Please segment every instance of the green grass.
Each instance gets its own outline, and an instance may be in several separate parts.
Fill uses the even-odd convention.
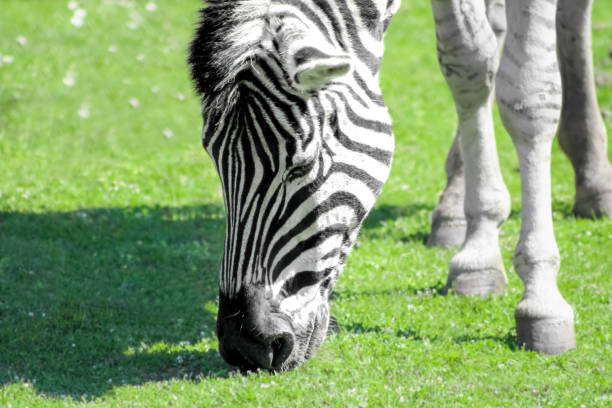
[[[520,186],[516,155],[509,138],[496,120],[503,175],[512,195],[512,215],[502,228],[501,245],[510,285],[504,295],[493,299],[442,297],[436,292],[445,281],[451,250],[427,249],[423,243],[430,228],[430,214],[445,183],[443,165],[456,122],[451,98],[436,63],[434,32],[428,2],[405,1],[389,32],[382,81],[398,140],[392,174],[360,237],[361,246],[355,250],[333,296],[331,308],[340,323],[340,333],[328,339],[313,359],[291,373],[239,375],[220,359],[214,334],[218,268],[225,229],[220,186],[212,164],[200,147],[201,120],[184,61],[200,0],[158,1],[158,11],[145,11],[146,1],[81,1],[88,13],[82,28],[73,27],[67,1],[2,0],[0,33],[0,172],[0,407],[15,407],[318,406],[609,406],[612,402],[612,274],[612,221],[575,220],[571,215],[574,182],[571,167],[556,144],[553,153],[553,205],[556,234],[562,256],[559,287],[575,310],[578,349],[554,358],[518,350],[512,313],[523,288],[510,262],[520,227]],[[612,74],[612,0],[595,1],[594,46],[597,72]],[[599,86],[601,110],[612,111],[612,84]],[[65,77],[74,77],[74,87],[64,85]],[[612,119],[607,117],[608,134],[612,134]]]

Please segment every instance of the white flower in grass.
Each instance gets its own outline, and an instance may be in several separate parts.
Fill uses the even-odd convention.
[[[67,72],[65,77],[63,79],[63,83],[68,87],[73,87],[76,83],[76,78],[75,73],[71,70]]]
[[[118,49],[118,48],[115,44],[109,46],[108,51],[112,53],[116,53]]]
[[[6,55],[2,56],[1,62],[5,64],[9,64],[14,62],[14,57],[10,55]]]
[[[137,11],[133,10],[130,13],[130,21],[128,21],[127,26],[129,29],[134,30],[138,28],[141,24],[142,20],[141,16]]]
[[[87,14],[87,12],[83,9],[77,8],[74,12],[74,14],[71,20],[71,22],[74,26],[78,27],[82,27],[84,23],[84,20]]]
[[[159,86],[153,86],[151,89],[152,92],[154,93],[158,93],[160,89]]]
[[[68,3],[68,7],[70,10],[74,10],[78,8],[78,3],[75,1],[71,1]]]
[[[85,119],[89,118],[90,114],[89,106],[87,103],[83,103],[77,113],[78,113],[78,116],[84,119]]]
[[[21,35],[19,35],[16,39],[16,40],[20,45],[25,46],[27,43],[27,38]]]
[[[180,93],[177,94],[177,99],[181,101],[183,101],[185,98],[184,94]]]
[[[133,108],[137,108],[141,105],[140,104],[139,100],[135,98],[131,98],[129,101],[129,103]]]
[[[165,136],[169,139],[173,137],[173,131],[170,129],[165,129],[163,132],[164,136]]]
[[[146,10],[150,12],[153,12],[157,10],[157,6],[154,2],[150,2],[146,4]]]
[[[143,61],[145,57],[145,55],[143,54],[138,54],[136,58],[139,61]]]

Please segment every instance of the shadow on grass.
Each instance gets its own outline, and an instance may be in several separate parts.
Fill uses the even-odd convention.
[[[520,349],[515,330],[510,330],[507,334],[502,336],[482,335],[478,335],[470,336],[464,335],[453,337],[453,341],[458,344],[491,340],[496,343],[504,344],[508,349],[512,351],[516,351]]]
[[[402,206],[397,206],[383,205],[375,207],[370,213],[362,225],[364,229],[374,230],[388,221],[394,221],[400,218],[406,218],[413,217],[420,213],[425,213],[429,216],[434,207],[430,204],[418,203],[413,203]],[[401,238],[400,241],[407,243],[420,243],[425,245],[429,236],[429,230],[424,230],[411,233]],[[377,238],[376,234],[370,234],[370,237]]]
[[[379,227],[381,223],[392,220],[396,220],[399,218],[411,217],[423,211],[429,213],[433,211],[434,207],[433,205],[424,203],[410,203],[403,206],[382,205],[374,207],[366,219],[363,224],[363,228],[374,228]]]
[[[39,214],[0,212],[0,386],[25,380],[33,383],[38,392],[53,395],[65,394],[79,399],[84,393],[91,397],[100,396],[112,390],[115,385],[184,378],[197,379],[210,376],[226,377],[232,369],[218,355],[214,333],[217,296],[218,265],[222,251],[225,220],[222,206],[213,204],[201,206],[104,208]],[[404,207],[381,207],[373,211],[366,223],[366,228],[374,228],[382,222],[431,210],[429,205],[416,204]],[[400,289],[404,293],[437,296],[443,284],[438,283],[429,287]],[[365,295],[337,292],[336,296],[345,297]],[[374,296],[384,294],[382,290],[369,293]],[[347,330],[378,330],[354,327]]]
[[[366,334],[370,333],[391,335],[417,341],[426,341],[430,343],[445,341],[449,340],[456,344],[461,344],[475,342],[491,341],[496,343],[503,344],[511,351],[516,351],[520,349],[517,338],[515,329],[511,328],[504,336],[487,335],[476,333],[472,335],[458,334],[444,339],[437,336],[425,336],[420,333],[418,329],[410,328],[406,329],[394,330],[388,327],[383,327],[375,325],[368,325],[361,322],[352,322],[349,324],[343,324],[341,320],[334,319],[336,327],[333,334],[343,331],[350,332],[356,334]],[[331,293],[330,300],[335,301],[352,300],[366,296],[404,296],[411,295],[420,298],[431,298],[441,296],[445,297],[441,293],[446,284],[438,282],[433,285],[421,287],[391,288],[387,289],[361,291],[339,290]]]
[[[363,296],[390,296],[415,295],[421,297],[425,297],[442,296],[441,292],[445,285],[443,282],[439,281],[432,285],[420,287],[414,286],[409,286],[401,288],[392,288],[358,291],[354,291],[343,289],[337,289],[330,294],[330,301],[349,299],[354,299]]]
[[[369,333],[382,334],[394,334],[399,337],[403,337],[412,340],[423,341],[425,338],[418,333],[412,329],[405,329],[394,331],[388,328],[377,326],[367,326],[360,322],[354,322],[348,325],[339,325],[340,329],[339,330],[351,332],[357,334],[365,334]]]
[[[389,221],[393,221],[402,218],[407,218],[414,217],[424,212],[430,218],[435,206],[429,203],[410,203],[403,206],[397,206],[383,205],[375,207],[370,213],[362,225],[364,229],[374,230]],[[558,214],[564,219],[570,219],[575,218],[572,207],[573,203],[559,200],[553,198],[552,206],[553,212]],[[419,243],[426,245],[430,232],[430,225],[428,222],[428,229],[418,231],[408,234],[399,240],[406,243]],[[518,208],[512,208],[508,218],[510,220],[521,220],[521,207]],[[377,239],[377,234],[374,234],[370,236]]]
[[[88,209],[70,212],[33,214],[0,212],[0,386],[22,380],[31,381],[39,392],[53,395],[64,394],[79,398],[83,395],[100,396],[118,384],[141,384],[146,381],[211,376],[226,376],[230,370],[217,353],[214,332],[216,312],[218,264],[222,250],[225,224],[222,207],[214,205],[188,207],[148,207]]]
[[[393,334],[400,337],[416,341],[425,341],[429,343],[434,343],[449,340],[458,345],[466,343],[489,341],[496,343],[503,344],[511,351],[516,351],[520,349],[516,334],[513,330],[509,330],[507,334],[502,336],[486,335],[462,335],[452,336],[447,339],[443,339],[436,336],[424,336],[414,329],[402,329],[394,331],[388,328],[377,326],[369,326],[359,322],[354,322],[348,325],[343,325],[338,322],[338,332],[342,331],[346,331],[358,334],[365,334],[369,333],[382,334]]]

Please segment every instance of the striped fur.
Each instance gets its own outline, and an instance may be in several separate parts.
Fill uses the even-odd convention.
[[[202,10],[202,20],[191,47],[190,60],[194,82],[203,96],[203,145],[215,163],[222,185],[227,215],[226,240],[220,275],[221,307],[241,312],[240,306],[223,306],[237,302],[254,288],[266,293],[275,305],[275,311],[289,317],[299,343],[287,364],[296,364],[309,356],[322,340],[328,325],[327,299],[352,247],[361,224],[380,192],[389,172],[394,144],[391,123],[378,83],[378,74],[383,52],[382,35],[399,3],[385,0],[269,0],[217,1]]]

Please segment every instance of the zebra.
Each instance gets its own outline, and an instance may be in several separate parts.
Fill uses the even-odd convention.
[[[227,217],[225,245],[220,271],[217,331],[220,355],[230,364],[248,370],[262,368],[274,371],[290,370],[312,356],[325,338],[330,322],[328,300],[361,226],[389,175],[394,145],[391,121],[379,87],[379,73],[383,50],[383,36],[402,0],[209,0],[191,44],[189,61],[196,90],[202,95],[202,144],[212,159],[220,177]],[[499,172],[491,119],[494,83],[502,119],[519,153],[523,191],[523,221],[514,264],[525,285],[525,293],[515,312],[518,339],[526,348],[554,355],[575,347],[572,309],[557,289],[556,278],[560,259],[553,232],[550,199],[550,150],[561,107],[561,87],[555,47],[555,12],[557,0],[516,0],[507,4],[508,28],[500,65],[501,33],[488,15],[498,1],[470,0],[432,0],[440,62],[457,107],[466,178],[467,240],[451,264],[448,288],[477,287],[477,293],[498,292],[506,281],[498,245],[498,230],[509,211],[509,197]]]
[[[203,146],[213,160],[221,181],[227,217],[225,246],[221,265],[217,325],[220,353],[227,362],[246,370],[260,368],[280,371],[292,368],[309,358],[325,338],[329,323],[328,299],[356,239],[360,225],[372,207],[389,174],[394,145],[391,121],[378,84],[379,71],[383,54],[383,35],[400,2],[384,0],[241,0],[235,1],[213,0],[201,12],[201,21],[191,46],[189,61],[196,90],[203,95],[202,110],[205,120],[202,136]]]

